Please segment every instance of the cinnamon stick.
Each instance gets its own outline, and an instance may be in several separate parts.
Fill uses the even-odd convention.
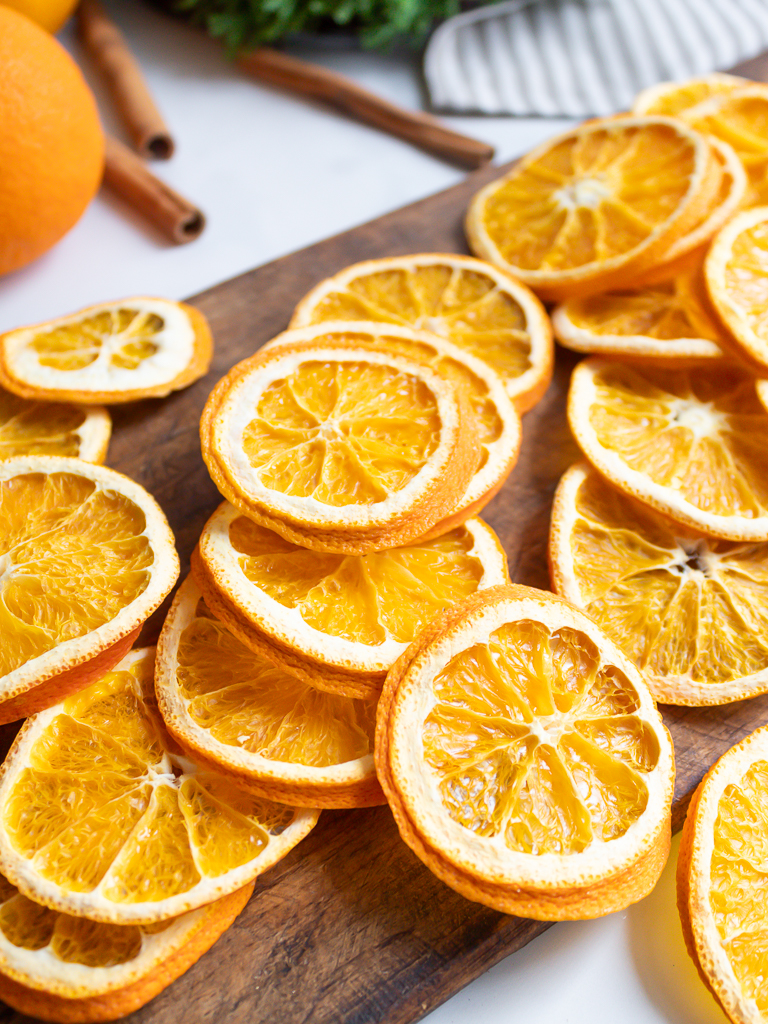
[[[143,161],[126,146],[115,138],[106,136],[106,145],[104,181],[123,197],[127,202],[140,212],[174,243],[181,244],[192,241],[200,235],[205,226],[205,217],[201,211],[150,172]]]
[[[169,159],[174,152],[175,144],[170,132],[153,98],[140,67],[121,31],[108,16],[98,0],[81,0],[78,9],[78,28],[81,41],[104,76],[118,110],[138,151],[142,156]]]
[[[474,169],[490,161],[494,154],[494,148],[488,144],[452,131],[443,125],[437,118],[425,113],[406,110],[370,92],[346,77],[323,67],[299,60],[269,47],[261,47],[239,56],[238,63],[245,72],[254,77],[285,89],[324,100],[359,120],[372,125],[459,165]]]

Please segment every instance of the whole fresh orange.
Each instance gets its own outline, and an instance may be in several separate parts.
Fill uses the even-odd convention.
[[[0,5],[11,7],[27,16],[50,32],[57,32],[62,26],[75,8],[77,0],[1,0]]]
[[[99,186],[103,169],[104,142],[94,99],[75,62],[51,35],[25,16],[5,6],[0,6],[0,275],[24,266],[52,247],[78,220]]]

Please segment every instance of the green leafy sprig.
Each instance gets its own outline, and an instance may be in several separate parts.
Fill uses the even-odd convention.
[[[459,13],[461,0],[175,0],[173,7],[204,26],[211,35],[221,39],[231,52],[274,42],[291,33],[310,32],[331,26],[345,27],[357,33],[365,48],[385,48],[397,41],[406,40],[416,45],[422,43],[435,22]]]

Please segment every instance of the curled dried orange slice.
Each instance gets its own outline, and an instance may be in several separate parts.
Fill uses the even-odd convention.
[[[179,564],[172,533],[160,508],[143,488],[118,472],[70,458],[30,457],[0,462],[0,627],[4,639],[0,653],[0,722],[12,721],[54,704],[99,676],[123,657],[140,627],[170,591],[178,575]]]
[[[641,674],[591,619],[551,594],[509,584],[474,596],[428,627],[391,671],[379,705],[376,742],[377,771],[404,839],[435,874],[463,895],[501,911],[546,920],[599,916],[645,896],[658,878],[669,848],[673,768],[672,744]]]
[[[741,213],[728,223],[715,238],[706,260],[705,273],[708,291],[712,302],[736,343],[741,354],[750,362],[759,366],[764,374],[768,364],[768,207],[758,207]]]
[[[54,455],[76,457],[88,462],[101,463],[105,460],[111,433],[111,419],[106,409],[98,406],[78,406],[70,404],[39,402],[21,398],[0,388],[0,459],[29,455]]]
[[[739,541],[768,541],[768,416],[758,397],[753,376],[730,364],[693,368],[626,365],[593,357],[579,364],[572,375],[567,414],[574,437],[589,461],[616,486],[676,520],[712,536]]]
[[[393,352],[339,340],[325,344],[321,341],[279,346],[242,361],[217,385],[206,404],[200,427],[203,456],[219,492],[246,515],[294,543],[319,551],[361,553],[410,542],[452,513],[479,464],[480,444],[466,392],[427,366]]]
[[[212,338],[206,319],[198,310],[186,304],[158,298],[138,297],[92,306],[68,316],[11,331],[0,336],[0,384],[16,394],[27,398],[84,403],[112,404],[165,395],[189,385],[207,372],[212,353]]]
[[[380,804],[386,802],[373,769],[373,740],[377,694],[363,700],[321,692],[245,647],[220,621],[211,615],[195,582],[190,577],[182,586],[168,615],[159,641],[155,682],[160,710],[170,732],[195,760],[225,774],[256,795],[297,805],[336,808]]]
[[[239,889],[288,853],[315,825],[319,812],[277,804],[251,796],[220,773],[203,770],[182,755],[165,729],[156,706],[153,685],[154,650],[132,651],[116,668],[84,690],[25,722],[0,770],[0,863],[2,872],[27,898],[61,912],[113,924],[150,924],[183,914]]]
[[[646,359],[688,363],[723,358],[730,347],[724,331],[708,311],[706,290],[701,272],[689,272],[666,282],[572,298],[556,308],[551,317],[557,339],[564,346],[575,351],[637,359]]]
[[[631,658],[643,674],[655,698],[666,703],[700,706],[748,699],[768,690],[768,543],[736,543],[712,538],[683,526],[617,490],[589,466],[577,465],[568,470],[559,484],[553,508],[549,554],[554,588],[560,595],[588,613]]]
[[[712,205],[721,186],[722,168],[705,137],[676,119],[638,116],[590,121],[546,143],[522,159],[505,177],[489,184],[473,198],[467,214],[466,229],[473,252],[517,276],[547,300],[577,295],[631,284],[635,275],[654,266],[676,241],[696,226]]]
[[[768,204],[768,87],[764,84],[753,83],[744,87],[713,95],[682,111],[679,116],[698,131],[723,140],[733,148],[743,164],[747,178],[747,185],[742,205],[747,207]]]
[[[751,84],[749,79],[724,73],[713,73],[708,75],[678,82],[674,81],[662,82],[639,92],[633,104],[633,112],[637,114],[670,116],[675,117],[713,95],[727,94]]]
[[[544,308],[531,290],[504,271],[484,261],[460,255],[439,253],[402,256],[356,263],[316,286],[297,306],[289,327],[296,328],[331,320],[388,322],[431,332],[490,364],[501,378],[518,411],[525,412],[541,398],[551,379],[553,363],[552,331]]]
[[[678,907],[687,949],[708,989],[734,1024],[764,1024],[768,1017],[768,991],[765,984],[767,919],[765,893],[765,867],[768,849],[768,729],[760,728],[727,752],[706,775],[690,803],[682,835],[677,873]]]
[[[427,332],[415,331],[409,327],[362,322],[328,322],[284,332],[266,345],[265,350],[284,344],[309,343],[331,345],[337,343],[371,345],[425,364],[452,382],[468,399],[475,421],[475,438],[480,446],[480,461],[464,492],[450,511],[423,536],[437,536],[446,532],[480,511],[498,492],[517,461],[522,437],[520,418],[505,390],[503,382],[491,366],[468,351]]]
[[[496,535],[484,522],[474,517],[439,538],[359,556],[320,553],[298,547],[252,521],[224,503],[205,525],[192,566],[209,606],[247,646],[316,687],[350,696],[377,696],[386,672],[432,617],[446,607],[478,591],[508,581],[506,558]]]
[[[0,875],[0,999],[19,1012],[45,1020],[87,1024],[120,1018],[140,1008],[194,964],[232,923],[248,901],[253,883],[200,909],[153,927],[103,924],[53,911],[25,897]]]

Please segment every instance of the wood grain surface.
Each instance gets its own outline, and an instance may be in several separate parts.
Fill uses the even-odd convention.
[[[316,829],[297,849],[256,883],[254,897],[234,925],[196,966],[143,1009],[125,1019],[133,1024],[404,1024],[416,1021],[491,966],[540,934],[548,925],[502,915],[462,898],[437,880],[400,840],[387,807],[356,811],[324,812]],[[501,171],[486,167],[456,187],[210,289],[190,300],[210,318],[217,352],[211,374],[191,388],[163,400],[150,400],[114,410],[115,431],[108,462],[149,488],[163,507],[175,532],[184,568],[204,523],[220,500],[200,457],[197,425],[206,397],[216,381],[233,365],[285,328],[297,300],[320,279],[357,260],[423,251],[466,251],[461,222],[467,202],[476,189]],[[560,474],[579,456],[565,419],[565,396],[575,356],[560,350],[553,382],[541,403],[524,417],[524,438],[520,461],[508,482],[484,513],[507,550],[512,580],[547,589],[546,546],[551,499]],[[704,709],[663,709],[675,746],[678,769],[673,820],[680,826],[689,796],[711,763],[741,738],[768,720],[767,697],[723,707]],[[0,1024],[21,1024],[31,1019],[0,1007]],[[148,629],[156,634],[163,615],[156,615]]]

